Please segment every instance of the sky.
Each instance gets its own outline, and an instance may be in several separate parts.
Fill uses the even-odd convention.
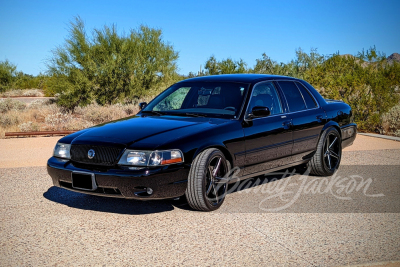
[[[136,29],[142,24],[163,30],[163,40],[170,43],[179,54],[177,63],[180,75],[198,71],[212,54],[219,60],[230,58],[234,60],[243,59],[251,68],[264,52],[275,61],[287,63],[294,58],[296,49],[300,47],[307,52],[312,48],[317,48],[319,53],[326,55],[335,53],[356,55],[360,51],[374,46],[388,56],[395,52],[400,53],[400,1],[396,0],[358,0],[331,0],[303,1],[289,0],[269,1],[263,0],[255,1],[251,0],[177,1],[133,1],[110,1],[56,0],[42,1],[0,0],[0,61],[8,60],[17,66],[17,70],[29,74],[35,75],[46,72],[46,61],[52,56],[51,51],[64,43],[68,35],[69,22],[79,15],[83,20],[89,33],[95,28],[101,28],[105,25],[115,24],[121,34],[128,33],[130,29]]]

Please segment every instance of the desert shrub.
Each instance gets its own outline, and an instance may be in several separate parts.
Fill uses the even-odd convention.
[[[23,96],[32,97],[43,97],[44,95],[42,91],[38,89],[27,89],[22,91],[25,91],[23,92]]]
[[[63,130],[65,129],[67,124],[73,119],[72,115],[69,113],[62,113],[58,112],[60,113],[51,114],[47,115],[45,119],[46,128],[49,130]]]
[[[44,96],[43,92],[39,89],[13,89],[15,90],[10,90],[1,94],[2,97],[14,97],[18,96],[31,97],[42,97]]]
[[[84,120],[85,119],[75,118],[72,120],[65,125],[65,130],[79,130],[87,128],[94,126],[94,125],[92,122]]]
[[[21,110],[25,109],[27,105],[23,102],[14,99],[8,98],[4,100],[0,100],[0,113],[4,113],[9,111],[12,110]]]
[[[277,62],[272,60],[264,53],[262,59],[257,59],[253,72],[271,74],[286,75],[304,79],[314,86],[320,92],[323,97],[333,99],[342,100],[350,105],[353,109],[355,121],[358,125],[359,129],[365,131],[378,131],[381,127],[381,116],[399,102],[399,94],[396,90],[400,83],[400,64],[395,62],[389,64],[385,56],[378,52],[374,46],[369,49],[361,52],[357,56],[333,54],[328,56],[320,55],[316,49],[311,49],[309,54],[300,49],[296,49],[296,58],[286,64]]]
[[[21,117],[18,111],[14,110],[12,110],[0,116],[0,125],[3,127],[8,127],[19,124],[21,120]]]
[[[40,109],[47,105],[50,105],[50,101],[46,99],[38,99],[33,101],[28,104],[27,108],[32,109]]]
[[[139,112],[139,109],[138,105],[134,104],[124,104],[126,105],[121,105],[122,110],[129,116],[129,115],[133,115]]]
[[[400,132],[400,103],[392,108],[386,113],[382,116],[382,133],[384,134],[388,134],[392,135],[399,136]]]
[[[24,72],[18,72],[15,78],[15,82],[14,83],[13,88],[24,89],[29,89],[36,88],[43,89],[45,84],[46,80],[48,77],[42,74],[35,76],[23,73]],[[41,95],[34,95],[37,96],[43,96]]]
[[[20,131],[24,132],[39,131],[40,129],[40,125],[38,123],[30,121],[22,123],[18,126],[20,130]]]
[[[48,62],[48,72],[51,76],[46,83],[53,93],[60,93],[58,103],[63,106],[72,109],[77,106],[85,106],[94,101],[101,105],[112,104],[122,102],[129,97],[140,97],[147,94],[149,90],[159,84],[169,80],[176,74],[176,61],[178,57],[178,53],[174,51],[172,46],[162,40],[162,31],[145,26],[141,26],[136,30],[130,30],[128,35],[118,35],[116,26],[94,29],[90,37],[86,32],[84,24],[80,18],[76,18],[75,22],[72,22],[65,44],[54,50],[52,59]]]
[[[97,104],[92,104],[85,107],[77,107],[74,109],[74,113],[78,115],[81,115],[84,120],[91,122],[95,124],[98,124],[118,119],[125,117],[127,114],[124,109],[122,105],[118,104],[114,105],[101,106]]]

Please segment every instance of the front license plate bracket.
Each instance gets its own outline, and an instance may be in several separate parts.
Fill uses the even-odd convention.
[[[95,191],[97,188],[97,186],[95,178],[95,174],[93,173],[81,172],[75,171],[71,173],[72,183],[72,187],[75,189],[90,191]]]

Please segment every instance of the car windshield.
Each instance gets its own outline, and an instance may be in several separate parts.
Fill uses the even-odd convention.
[[[237,118],[241,110],[248,88],[248,84],[231,82],[182,82],[172,86],[159,95],[142,110],[143,113],[152,113],[160,115],[164,114],[173,115],[196,116],[218,117],[233,118]]]

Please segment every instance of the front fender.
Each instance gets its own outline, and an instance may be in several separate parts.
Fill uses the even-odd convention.
[[[233,162],[234,155],[232,155],[232,154],[224,144],[208,143],[210,144],[205,144],[198,148],[193,154],[192,159],[192,163],[196,157],[202,152],[207,149],[211,148],[215,148],[220,150],[224,155],[227,160],[231,163],[231,166],[235,165],[234,164],[234,160]]]

